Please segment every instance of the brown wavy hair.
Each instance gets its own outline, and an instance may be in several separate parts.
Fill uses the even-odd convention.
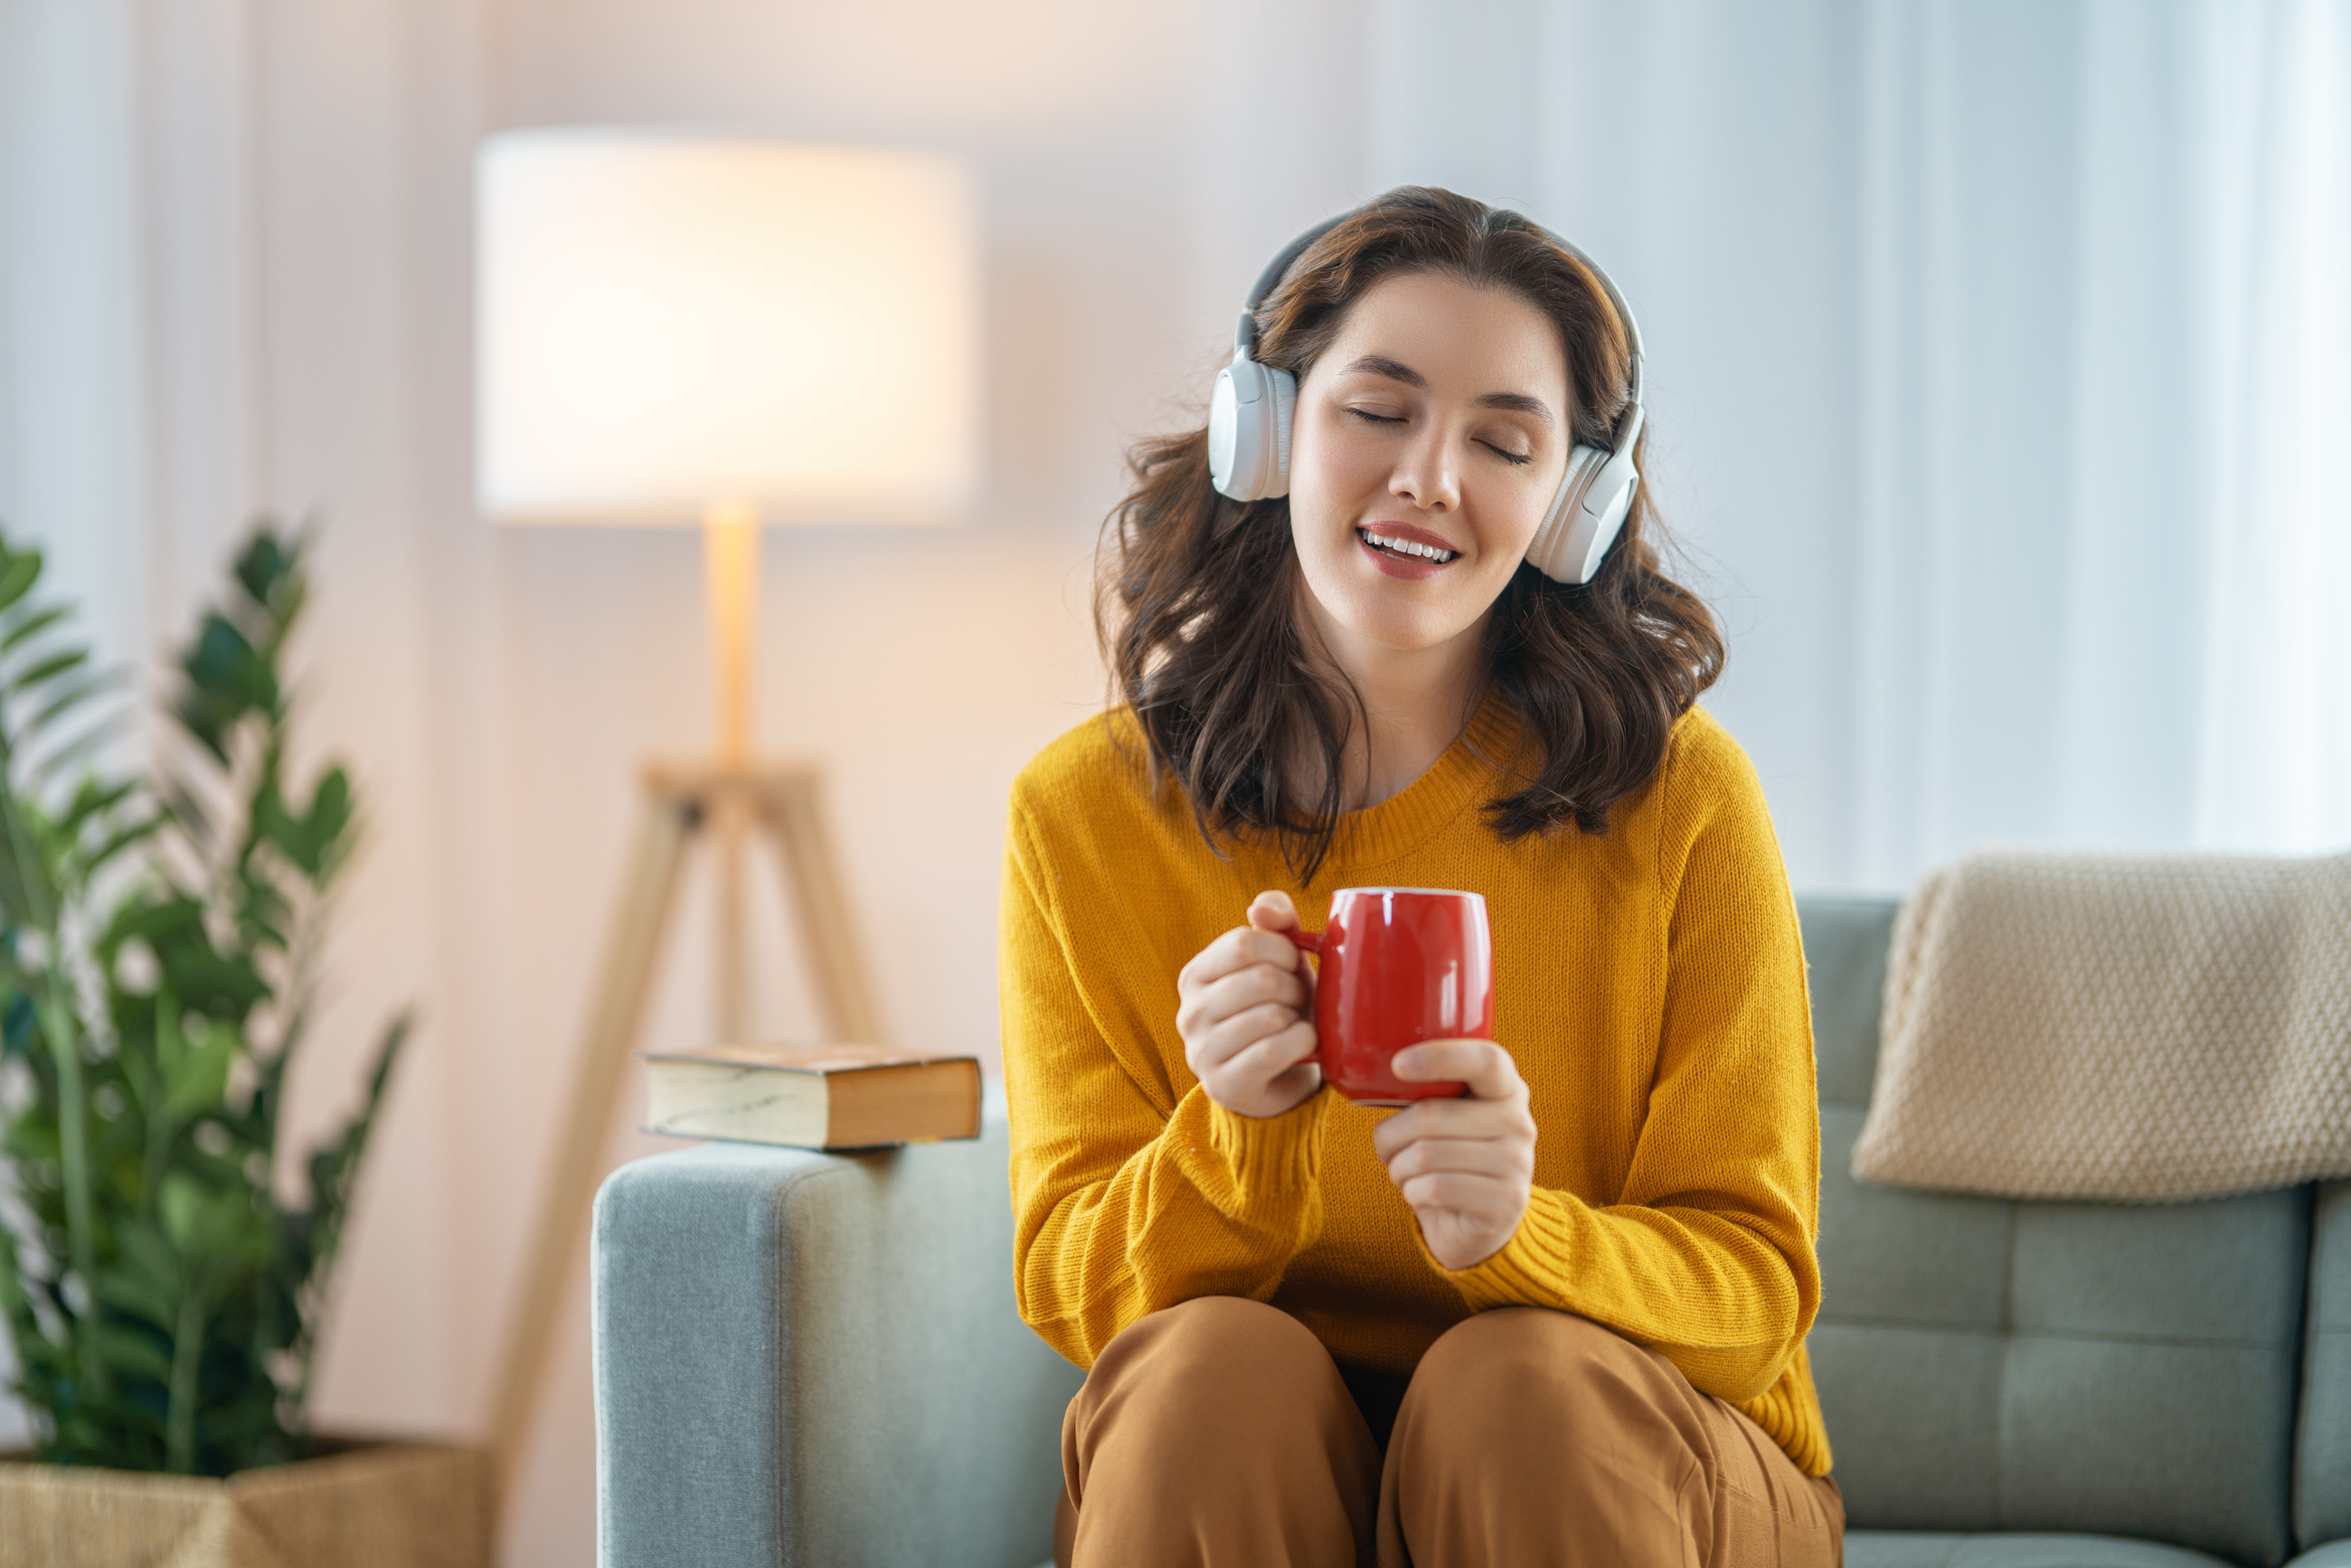
[[[1106,519],[1097,559],[1095,622],[1116,695],[1139,720],[1155,776],[1180,785],[1206,839],[1271,833],[1304,886],[1328,856],[1343,807],[1343,750],[1355,726],[1367,723],[1361,696],[1345,676],[1311,657],[1297,608],[1301,581],[1286,497],[1236,503],[1212,487],[1206,427],[1139,442],[1128,454],[1134,488]],[[1643,788],[1660,765],[1673,724],[1720,674],[1726,649],[1712,615],[1694,593],[1664,575],[1653,540],[1658,528],[1645,480],[1617,538],[1590,583],[1565,587],[1521,562],[1493,606],[1483,639],[1489,681],[1522,721],[1520,755],[1494,760],[1518,788],[1486,804],[1492,831],[1510,841],[1566,824],[1602,834],[1613,804]],[[1366,204],[1318,239],[1259,307],[1258,360],[1303,380],[1359,298],[1385,277],[1433,272],[1521,297],[1554,321],[1565,347],[1577,443],[1605,447],[1629,395],[1630,345],[1612,303],[1586,267],[1525,216],[1439,189],[1404,186]]]

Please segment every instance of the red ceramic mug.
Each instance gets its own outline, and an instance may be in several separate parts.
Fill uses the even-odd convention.
[[[1477,894],[1447,890],[1375,887],[1338,889],[1332,895],[1326,928],[1320,933],[1290,932],[1290,940],[1320,959],[1315,1006],[1319,1063],[1324,1078],[1351,1102],[1376,1105],[1400,1105],[1417,1099],[1459,1096],[1467,1086],[1458,1082],[1404,1082],[1395,1076],[1391,1064],[1395,1052],[1426,1039],[1492,1038],[1493,1016],[1491,942],[1485,900]]]

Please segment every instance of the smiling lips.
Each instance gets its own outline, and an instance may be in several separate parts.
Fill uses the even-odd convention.
[[[1356,528],[1360,545],[1385,575],[1410,580],[1424,580],[1437,574],[1460,555],[1439,538],[1421,529],[1401,525],[1384,523]]]

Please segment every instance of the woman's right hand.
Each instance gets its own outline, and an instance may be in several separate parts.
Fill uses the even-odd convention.
[[[1255,1118],[1277,1117],[1301,1103],[1322,1086],[1312,1015],[1313,981],[1303,954],[1284,933],[1300,926],[1294,906],[1286,893],[1261,892],[1249,908],[1246,925],[1226,932],[1196,956],[1179,973],[1177,1025],[1188,1064],[1212,1100],[1238,1114]]]

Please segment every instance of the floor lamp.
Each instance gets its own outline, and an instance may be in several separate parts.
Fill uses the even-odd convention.
[[[513,1474],[547,1371],[550,1324],[583,1247],[601,1155],[670,921],[684,854],[700,839],[717,853],[717,1033],[732,1040],[746,1035],[750,968],[745,907],[750,841],[762,832],[775,841],[820,1011],[836,1038],[874,1040],[879,1028],[831,854],[813,767],[761,761],[753,744],[751,685],[762,526],[945,523],[964,510],[977,468],[976,236],[969,180],[953,162],[902,152],[585,128],[509,131],[486,141],[477,163],[477,487],[484,514],[502,524],[699,525],[704,539],[718,735],[711,756],[645,768],[643,821],[599,970],[580,1059],[495,1391],[491,1438],[504,1474]]]

